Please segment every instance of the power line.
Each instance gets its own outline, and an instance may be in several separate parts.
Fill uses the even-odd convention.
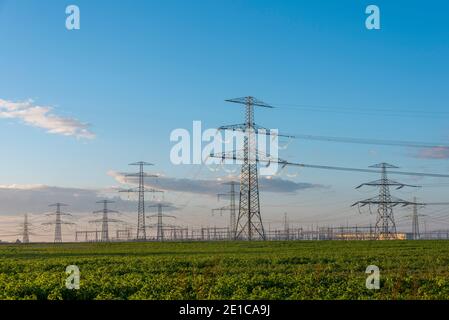
[[[373,108],[356,108],[352,107],[336,106],[312,105],[300,104],[273,103],[273,105],[279,106],[280,109],[291,110],[301,110],[314,112],[327,113],[355,114],[364,115],[397,116],[420,117],[438,117],[445,116],[449,115],[449,112],[445,111],[435,111],[421,110],[405,109],[401,109]]]
[[[291,136],[301,140],[308,140],[330,142],[332,142],[358,144],[376,145],[393,146],[413,147],[418,148],[449,148],[449,144],[447,143],[420,142],[412,141],[388,140],[375,139],[359,138],[344,137],[326,136],[317,135],[301,134],[295,134]]]

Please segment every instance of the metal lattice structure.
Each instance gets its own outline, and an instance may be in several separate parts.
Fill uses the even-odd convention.
[[[158,175],[154,175],[148,174],[144,172],[144,166],[152,166],[153,164],[141,161],[139,162],[129,164],[135,166],[139,166],[139,172],[135,173],[125,174],[126,177],[138,177],[138,188],[133,188],[121,190],[118,192],[136,193],[138,194],[137,225],[137,231],[136,236],[137,240],[146,240],[146,234],[145,211],[145,193],[148,192],[154,193],[158,192],[162,192],[161,190],[151,189],[145,188],[145,178],[154,177],[158,177]]]
[[[53,222],[44,223],[43,225],[55,225],[54,242],[57,243],[62,243],[62,230],[61,226],[64,224],[69,225],[74,225],[74,223],[63,221],[61,217],[64,215],[67,216],[71,216],[71,214],[67,213],[61,211],[61,207],[65,206],[69,206],[68,205],[61,203],[57,203],[49,205],[49,207],[56,207],[55,213],[51,213],[47,215],[54,215],[55,217],[55,221]]]
[[[418,240],[421,239],[421,236],[419,228],[419,217],[423,217],[427,215],[423,214],[420,214],[419,211],[420,206],[421,208],[425,206],[434,205],[440,206],[441,205],[445,206],[449,204],[448,202],[435,202],[421,203],[417,203],[417,200],[415,196],[414,198],[414,202],[412,214],[406,216],[412,218],[412,235],[414,240]]]
[[[284,222],[283,220],[284,228],[284,236],[285,240],[289,240],[290,236],[290,228],[288,218],[288,216],[286,212],[284,214]]]
[[[237,231],[236,228],[237,227],[236,222],[236,196],[240,194],[240,192],[236,190],[236,186],[238,186],[240,182],[234,181],[224,182],[223,185],[230,185],[230,191],[226,193],[218,193],[217,196],[219,201],[221,197],[229,197],[230,202],[228,206],[220,207],[221,208],[212,209],[212,212],[220,212],[220,215],[224,211],[229,211],[230,213],[229,227],[230,239],[235,239]]]
[[[256,124],[254,120],[254,107],[272,108],[274,107],[253,97],[249,96],[235,99],[226,100],[226,102],[241,104],[245,106],[245,122],[241,124],[222,126],[218,130],[226,130],[239,131],[244,134],[243,146],[243,150],[237,151],[236,150],[230,153],[213,154],[210,156],[223,159],[241,160],[242,162],[240,177],[240,188],[239,211],[236,221],[235,234],[235,239],[258,240],[265,240],[265,232],[260,211],[258,176],[258,162],[262,159],[269,161],[269,155],[263,154],[257,148],[257,134],[271,135],[269,130]],[[278,158],[273,161],[278,162]]]
[[[164,241],[164,229],[163,218],[177,218],[174,216],[163,214],[163,208],[166,207],[173,207],[169,205],[165,205],[161,203],[157,203],[159,204],[149,206],[149,208],[153,207],[157,208],[157,214],[148,216],[149,218],[154,217],[158,218],[157,219],[156,227],[157,231],[157,234],[156,239],[159,241]]]
[[[420,239],[419,224],[419,217],[424,215],[418,213],[418,206],[416,203],[416,196],[414,199],[415,204],[413,205],[412,222],[412,229],[413,239],[416,240]]]
[[[375,227],[376,239],[397,239],[397,234],[393,210],[394,207],[400,205],[404,206],[413,205],[417,205],[417,203],[404,200],[394,197],[390,193],[390,187],[396,187],[396,189],[401,189],[405,187],[419,187],[398,182],[388,179],[387,174],[387,169],[396,169],[399,167],[385,163],[379,163],[370,167],[380,169],[381,173],[381,179],[367,183],[362,184],[355,189],[365,186],[370,186],[379,188],[379,196],[356,202],[353,206],[357,206],[361,207],[374,205],[377,206],[377,219]]]
[[[124,221],[109,218],[109,214],[112,213],[120,213],[117,211],[108,209],[108,204],[114,203],[114,201],[107,200],[103,200],[95,203],[99,203],[104,205],[102,210],[98,210],[93,212],[95,214],[101,213],[102,214],[102,218],[101,219],[93,220],[89,221],[92,223],[96,223],[101,222],[102,226],[101,233],[101,241],[105,242],[109,241],[109,223],[117,223],[122,222]]]
[[[30,225],[28,221],[28,214],[26,214],[24,215],[23,232],[23,237],[22,242],[24,243],[28,243],[30,242],[29,237],[29,225]]]

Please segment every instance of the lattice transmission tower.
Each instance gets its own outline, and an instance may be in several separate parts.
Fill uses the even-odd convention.
[[[289,240],[290,238],[290,229],[288,217],[288,215],[285,211],[284,216],[284,222],[283,220],[284,228],[284,238],[285,240]]]
[[[74,223],[66,221],[63,221],[61,217],[64,216],[71,216],[71,214],[67,213],[61,211],[61,207],[63,207],[68,206],[68,205],[61,203],[57,203],[49,205],[49,207],[56,207],[56,209],[54,213],[50,213],[46,215],[54,215],[55,217],[55,221],[53,222],[43,223],[43,225],[55,225],[54,242],[57,243],[62,243],[62,229],[61,227],[63,224],[68,225],[74,225]]]
[[[153,164],[141,161],[139,162],[129,164],[135,166],[139,166],[139,172],[126,174],[125,177],[138,177],[138,187],[120,190],[119,192],[136,193],[138,194],[137,225],[137,232],[136,234],[137,240],[146,240],[146,234],[145,211],[145,193],[149,192],[154,193],[161,192],[163,191],[151,188],[145,188],[145,178],[158,177],[158,175],[149,174],[144,172],[144,166],[152,166]]]
[[[223,197],[228,197],[230,202],[228,206],[212,209],[212,212],[220,212],[221,215],[223,211],[229,211],[230,215],[229,226],[230,239],[235,239],[237,231],[236,228],[236,211],[237,213],[236,206],[236,197],[241,193],[236,190],[236,186],[240,186],[238,181],[229,181],[222,184],[230,186],[230,191],[225,193],[218,193],[217,196],[219,201]]]
[[[118,214],[119,212],[115,210],[111,210],[108,208],[108,204],[114,203],[114,201],[106,200],[101,200],[103,201],[98,201],[95,203],[103,204],[103,208],[102,210],[98,210],[93,212],[95,214],[102,214],[102,218],[100,219],[93,220],[89,221],[92,223],[96,223],[101,222],[102,226],[101,233],[101,241],[105,242],[109,241],[109,223],[122,223],[123,221],[117,219],[113,219],[109,218],[109,214],[112,213],[116,213]]]
[[[413,238],[414,240],[418,240],[420,239],[419,222],[419,217],[422,216],[426,216],[418,213],[418,204],[416,203],[417,201],[415,196],[414,200],[415,204],[413,205],[412,222],[412,230]]]
[[[24,243],[28,243],[30,242],[29,233],[29,229],[30,223],[28,221],[28,214],[26,214],[24,215],[23,230],[23,237],[22,242]]]
[[[353,206],[363,207],[368,205],[370,207],[373,205],[377,206],[377,219],[375,229],[376,238],[381,240],[388,239],[396,239],[397,235],[396,226],[393,211],[393,207],[400,205],[404,206],[413,205],[417,205],[417,203],[408,201],[395,197],[390,194],[390,187],[396,187],[396,189],[401,189],[405,187],[419,187],[398,182],[388,179],[387,173],[387,169],[396,169],[396,166],[385,163],[382,163],[371,166],[373,168],[381,169],[381,179],[367,183],[362,184],[355,189],[365,186],[370,186],[379,188],[379,195],[375,197],[356,202]]]
[[[258,176],[258,164],[261,160],[278,162],[278,159],[270,159],[270,155],[259,152],[257,144],[257,137],[259,134],[270,135],[271,131],[256,124],[254,120],[254,107],[270,108],[274,107],[253,97],[249,96],[240,98],[225,100],[227,102],[241,104],[245,106],[245,122],[241,124],[222,126],[217,129],[225,131],[227,130],[242,132],[244,136],[243,145],[243,150],[235,150],[231,152],[226,152],[218,154],[211,154],[211,156],[216,158],[236,160],[241,160],[242,162],[240,177],[240,189],[239,210],[236,222],[235,239],[258,240],[266,240],[265,232],[260,211]],[[284,135],[276,134],[276,136],[289,137]]]
[[[155,238],[159,241],[164,241],[164,227],[163,218],[176,218],[175,216],[163,214],[163,208],[166,207],[172,207],[172,206],[160,203],[157,203],[159,204],[149,206],[149,208],[157,208],[157,214],[152,215],[148,216],[149,218],[154,217],[158,218],[157,219],[156,227],[157,231],[157,238]]]
[[[447,202],[435,202],[421,203],[417,203],[417,201],[416,197],[414,197],[414,201],[412,214],[410,215],[405,216],[407,217],[411,217],[412,219],[412,235],[414,240],[419,240],[421,237],[419,227],[419,217],[424,217],[428,215],[418,213],[419,212],[419,208],[423,208],[425,206],[441,206],[441,205],[445,206],[449,205],[449,203]]]

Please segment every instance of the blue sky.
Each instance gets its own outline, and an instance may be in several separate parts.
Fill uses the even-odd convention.
[[[449,4],[444,1],[344,1],[310,1],[134,1],[128,4],[115,1],[22,1],[0,0],[0,99],[16,102],[32,99],[36,105],[52,107],[53,114],[90,124],[96,138],[88,139],[49,133],[44,129],[27,125],[17,119],[0,118],[0,133],[3,139],[0,161],[0,185],[35,184],[72,188],[103,188],[118,184],[107,172],[129,170],[127,163],[143,160],[155,163],[154,170],[174,178],[191,177],[198,168],[190,166],[177,167],[170,164],[170,132],[177,128],[191,129],[193,120],[202,120],[204,128],[242,122],[243,112],[238,106],[225,103],[224,99],[252,95],[279,107],[273,110],[256,110],[256,121],[265,126],[291,133],[417,141],[449,142],[449,128],[447,120],[449,61],[449,25],[447,19]],[[390,162],[412,171],[448,172],[448,160],[416,158],[417,149],[300,141],[294,141],[280,157],[298,162],[363,167],[382,161]],[[351,190],[356,184],[377,178],[370,175],[304,170],[292,180],[330,186],[330,210],[321,209],[317,201],[323,198],[322,191],[316,191],[304,198],[300,195],[286,196],[289,203],[311,202],[312,209],[331,213],[332,204],[341,201],[341,210],[361,195]],[[69,31],[65,29],[65,7],[70,4],[77,4],[81,11],[81,30]],[[381,30],[366,30],[364,9],[370,4],[379,5],[381,12]],[[439,188],[419,191],[419,197],[443,202],[447,189]],[[336,112],[319,112],[301,106],[323,106]],[[269,194],[263,196],[267,204],[278,205]],[[387,109],[392,111],[365,113],[373,109]],[[422,183],[435,183],[436,179],[424,179]],[[423,116],[406,112],[428,112]],[[201,178],[212,177],[206,171]],[[268,209],[275,219],[277,212]],[[394,110],[400,116],[390,116]]]

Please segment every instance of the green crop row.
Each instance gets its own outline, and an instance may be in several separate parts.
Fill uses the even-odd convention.
[[[0,299],[314,299],[449,299],[449,241],[291,241],[287,242],[224,242],[144,243],[50,244],[0,245]],[[368,265],[377,265],[380,270],[381,286],[379,290],[368,290],[365,285],[367,275],[365,271]],[[65,270],[68,265],[77,265],[80,271],[80,290],[67,289],[65,283],[67,276]]]

